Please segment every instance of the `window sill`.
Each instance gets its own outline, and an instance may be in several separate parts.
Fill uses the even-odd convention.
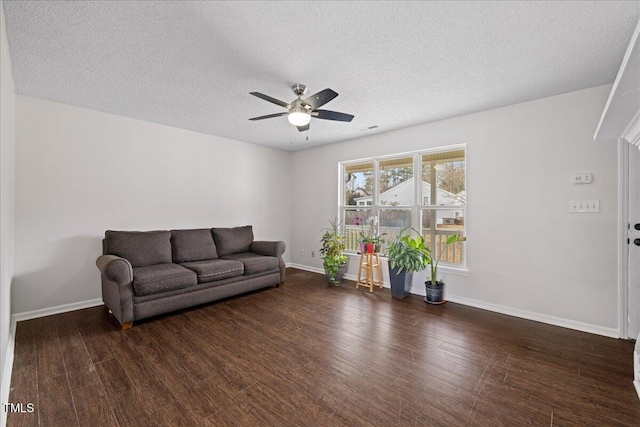
[[[440,265],[438,268],[439,273],[442,273],[455,275],[468,277],[470,272],[466,267],[456,267],[445,265]],[[344,252],[348,257],[359,259],[360,254],[353,252]],[[388,258],[381,255],[381,259],[388,263]]]
[[[439,272],[449,274],[463,276],[468,277],[470,272],[467,268],[459,267],[445,266],[441,265],[437,268]]]

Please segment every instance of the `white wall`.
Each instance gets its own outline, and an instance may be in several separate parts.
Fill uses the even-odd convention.
[[[321,231],[337,213],[338,162],[368,157],[463,143],[467,143],[467,231],[468,277],[446,274],[446,298],[518,315],[612,335],[617,334],[617,148],[615,144],[595,144],[592,138],[611,86],[606,85],[395,131],[294,153],[292,161],[293,176],[297,177],[293,184],[292,263],[322,269],[321,258],[309,258],[309,251],[318,250]],[[582,199],[600,199],[602,212],[596,214],[568,214],[568,201]],[[572,173],[593,173],[593,183],[589,185],[571,185],[570,180]],[[424,295],[424,272],[414,283],[413,292]],[[348,273],[355,274],[358,264],[352,259]]]
[[[13,275],[14,253],[14,169],[15,147],[15,91],[9,54],[9,48],[5,25],[4,10],[0,1],[0,370],[3,370],[9,340],[10,318],[11,311],[10,296],[11,283]],[[2,377],[3,386],[6,380]],[[3,400],[9,396],[2,396]]]
[[[221,226],[253,225],[255,238],[265,240],[284,240],[289,247],[291,205],[290,164],[291,154],[282,151],[39,99],[18,95],[16,99],[16,171],[15,272],[13,288],[13,313],[19,313],[93,299],[101,297],[99,273],[94,261],[101,253],[101,240],[106,230],[145,230]]]

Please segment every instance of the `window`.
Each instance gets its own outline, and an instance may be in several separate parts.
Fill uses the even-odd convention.
[[[463,241],[447,246],[446,239],[453,234],[460,234],[464,232],[466,192],[465,150],[451,151],[421,155],[422,177],[422,195],[428,194],[432,204],[423,205],[421,212],[421,231],[430,248],[434,251],[436,256],[441,258],[442,262],[460,265],[464,264]]]
[[[374,170],[374,164],[372,160],[368,162],[346,165],[342,165],[344,180],[343,190],[341,199],[344,204],[341,210],[341,222],[344,226],[344,229],[347,242],[347,250],[356,251],[358,247],[359,232],[364,230],[366,219],[372,216],[373,196],[373,190],[374,184],[373,180]]]
[[[404,228],[411,225],[412,210],[415,203],[414,166],[414,156],[396,158],[389,158],[378,161],[378,204],[377,215],[379,215],[379,233],[384,235],[385,243],[380,250],[385,253],[387,243],[396,238],[399,232]]]
[[[384,239],[388,242],[394,239],[403,228],[410,226],[419,231],[436,256],[441,257],[441,263],[456,266],[465,266],[464,241],[446,247],[446,239],[452,234],[464,234],[466,194],[466,162],[464,145],[392,156],[340,163],[340,168],[342,175],[340,217],[345,230],[348,251],[357,251],[359,234],[365,231],[367,217],[378,216],[378,234],[385,233]],[[387,249],[383,244],[382,251]]]

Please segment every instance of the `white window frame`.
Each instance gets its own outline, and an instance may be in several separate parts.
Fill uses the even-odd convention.
[[[467,236],[467,208],[466,204],[447,205],[441,206],[424,205],[422,194],[422,156],[451,151],[465,150],[465,192],[467,187],[467,177],[466,168],[468,159],[467,155],[466,144],[453,145],[394,154],[339,162],[338,199],[338,207],[340,222],[344,227],[346,211],[361,208],[371,209],[371,215],[379,216],[382,209],[411,209],[411,226],[417,230],[421,229],[423,210],[452,210],[456,209],[463,210],[465,219],[464,223],[463,234]],[[407,206],[382,206],[379,202],[379,165],[381,161],[413,156],[414,186],[414,204]],[[371,204],[367,203],[366,206],[358,205],[345,205],[345,184],[344,179],[346,167],[362,163],[373,163],[373,178],[372,200]],[[467,248],[465,247],[462,264],[455,264],[442,262],[439,269],[444,272],[464,275],[468,275],[467,264]],[[356,251],[347,251],[348,254],[355,255]],[[467,241],[462,245],[467,246]]]

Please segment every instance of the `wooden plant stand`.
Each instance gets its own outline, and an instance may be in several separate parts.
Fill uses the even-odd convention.
[[[382,270],[379,255],[379,253],[361,253],[356,284],[356,290],[361,286],[369,287],[370,292],[373,292],[374,287],[376,284],[381,288],[383,288],[382,277]],[[361,276],[364,269],[364,278]]]

